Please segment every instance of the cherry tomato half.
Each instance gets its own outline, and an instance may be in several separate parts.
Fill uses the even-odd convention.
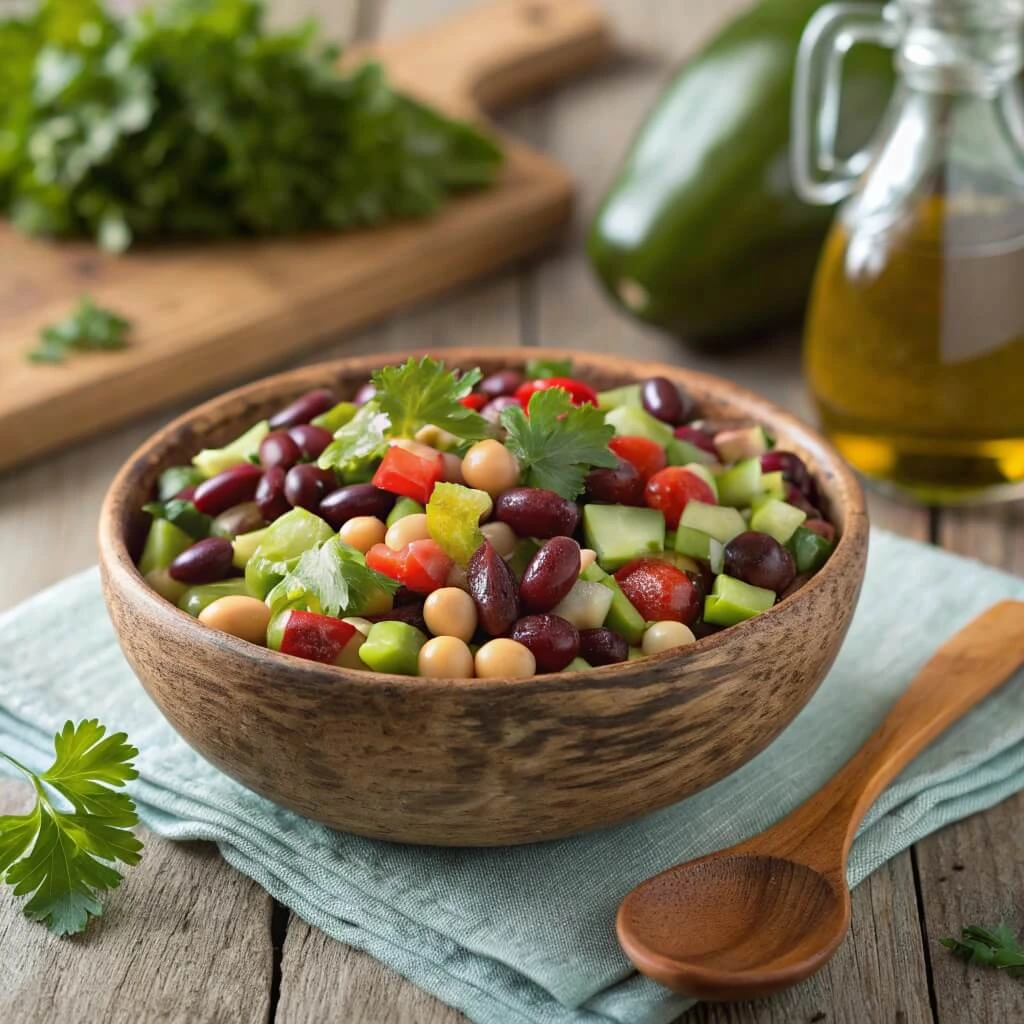
[[[479,412],[490,400],[486,395],[474,393],[472,393],[459,400],[460,404],[469,409]]]
[[[410,498],[424,504],[428,502],[435,484],[443,478],[444,462],[441,453],[437,453],[436,458],[428,458],[397,446],[391,446],[386,453],[372,480],[374,487]]]
[[[646,504],[663,512],[669,529],[676,529],[683,511],[690,500],[695,500],[710,504],[716,504],[715,496],[707,482],[689,470],[683,467],[674,466],[663,469],[656,473],[648,480],[645,491]]]
[[[528,381],[520,386],[513,395],[525,410],[533,394],[553,388],[561,388],[569,394],[570,399],[574,405],[581,405],[587,403],[597,406],[598,400],[596,391],[588,385],[575,379],[563,377],[552,377]]]
[[[608,446],[613,452],[633,465],[645,482],[656,473],[666,467],[667,463],[666,453],[662,446],[647,438],[638,436],[616,436],[611,439]]]
[[[669,563],[654,559],[639,559],[627,564],[615,573],[615,578],[628,599],[647,621],[669,620],[682,622],[689,625],[696,621],[701,611],[701,598],[698,588],[686,573]]]

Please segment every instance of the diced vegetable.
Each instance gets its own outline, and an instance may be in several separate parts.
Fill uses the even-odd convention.
[[[606,570],[613,570],[642,555],[663,550],[665,534],[665,518],[658,510],[614,505],[587,504],[583,510],[583,528],[586,545],[597,552],[599,562]]]
[[[165,519],[154,519],[151,524],[139,563],[138,569],[144,576],[156,569],[167,569],[173,560],[194,543],[194,538],[173,523]]]
[[[623,405],[606,412],[605,422],[613,427],[617,435],[646,437],[664,447],[673,439],[672,428],[658,420],[638,406]]]
[[[807,516],[804,511],[777,499],[770,499],[758,507],[751,517],[750,526],[753,530],[766,533],[773,537],[781,544],[786,544],[797,528],[806,520]]]
[[[600,583],[578,580],[566,597],[552,610],[551,614],[561,617],[579,629],[596,629],[604,624],[613,600],[612,591]]]
[[[194,467],[200,471],[204,478],[210,478],[234,466],[251,461],[257,457],[260,444],[270,431],[269,422],[265,420],[259,422],[226,446],[218,449],[203,449],[192,459]]]
[[[749,506],[751,502],[763,489],[760,461],[756,458],[749,458],[719,473],[717,477],[718,485],[718,500],[720,504],[741,508]]]
[[[724,544],[748,528],[738,509],[723,505],[713,505],[698,501],[690,501],[686,507],[680,520],[680,526],[700,531]],[[678,534],[677,530],[677,549],[686,554],[691,554],[679,547]]]

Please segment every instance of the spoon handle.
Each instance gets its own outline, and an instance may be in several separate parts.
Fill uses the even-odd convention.
[[[1010,678],[1024,663],[1024,601],[1004,601],[989,608],[942,645],[916,676],[876,730],[830,782],[770,830],[779,852],[800,847],[805,856],[822,862],[815,867],[827,868],[836,864],[836,843],[840,845],[843,862],[864,815],[878,795],[931,741]]]

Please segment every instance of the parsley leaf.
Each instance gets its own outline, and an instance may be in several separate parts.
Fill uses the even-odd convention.
[[[507,432],[506,445],[519,461],[526,485],[551,490],[568,499],[574,499],[584,488],[586,476],[592,467],[614,467],[618,461],[607,445],[614,435],[613,427],[605,423],[603,413],[590,403],[574,407],[565,389],[550,388],[531,395],[527,414],[517,405],[502,410],[501,421]]]
[[[74,726],[69,720],[55,738],[55,763],[43,773],[36,774],[6,754],[1,756],[30,778],[36,792],[36,804],[27,814],[0,816],[0,878],[12,886],[15,896],[29,896],[23,911],[29,919],[43,922],[58,935],[82,932],[91,918],[103,913],[98,895],[119,885],[122,877],[114,865],[118,862],[129,865],[139,862],[142,844],[131,830],[138,822],[134,803],[126,793],[117,790],[138,775],[131,762],[139,752],[127,743],[124,732],[105,736],[107,729],[96,720],[86,720]],[[56,792],[72,809],[59,810],[50,794]]]
[[[418,360],[411,358],[400,366],[385,366],[372,375],[376,401],[389,417],[393,434],[400,437],[412,437],[420,427],[431,424],[462,439],[477,440],[491,435],[490,424],[482,416],[460,404],[460,400],[470,394],[482,375],[478,367],[458,375],[445,368],[445,363],[425,356]]]
[[[126,344],[126,335],[130,328],[130,322],[110,310],[99,306],[87,295],[82,295],[75,311],[63,320],[42,329],[40,333],[41,343],[28,353],[28,358],[35,362],[60,363],[71,350],[86,351],[122,349]]]
[[[950,949],[953,953],[971,963],[1004,970],[1013,977],[1024,977],[1024,947],[1017,938],[1008,923],[1004,921],[991,929],[975,925],[966,926],[961,931],[960,938],[948,937],[941,940],[943,945]]]
[[[570,357],[565,359],[532,359],[527,362],[525,369],[525,376],[527,380],[544,379],[554,377],[572,377],[573,361]]]
[[[296,563],[270,593],[266,600],[276,614],[285,604],[293,607],[300,602],[306,603],[312,611],[334,616],[353,615],[360,614],[381,590],[392,595],[398,588],[398,582],[367,567],[362,553],[344,543],[336,536],[317,547],[305,550]]]
[[[350,473],[366,462],[383,456],[387,446],[386,437],[391,422],[387,414],[382,411],[378,402],[371,400],[361,407],[349,422],[345,424],[335,432],[333,441],[324,449],[317,462],[321,469],[335,469],[343,474]]]
[[[197,540],[209,537],[213,521],[212,517],[199,511],[192,501],[173,498],[167,501],[153,501],[144,505],[142,509],[154,518],[166,519]]]

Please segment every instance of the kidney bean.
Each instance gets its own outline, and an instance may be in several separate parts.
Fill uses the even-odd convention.
[[[579,631],[573,624],[558,616],[546,614],[524,616],[515,622],[509,636],[526,647],[533,653],[539,673],[562,671],[578,655],[580,643]]]
[[[526,608],[533,612],[547,612],[554,608],[568,593],[578,578],[581,569],[580,548],[576,541],[568,537],[556,537],[546,542],[531,559],[524,572],[520,584],[520,598]]]
[[[782,471],[784,479],[795,485],[801,491],[807,494],[812,483],[811,476],[804,462],[795,452],[776,449],[762,453],[759,458],[762,471],[767,472]]]
[[[211,535],[226,537],[230,539],[240,534],[251,532],[259,529],[267,524],[256,501],[241,503],[228,509],[216,517],[211,526]]]
[[[302,451],[299,445],[286,430],[278,430],[268,434],[260,444],[259,455],[261,465],[265,468],[279,466],[286,470],[299,461],[302,456]]]
[[[495,503],[494,517],[510,526],[521,537],[548,538],[558,536],[571,536],[578,527],[580,515],[579,509],[575,502],[566,499],[551,490],[526,487],[516,487],[508,490],[499,495]]]
[[[370,382],[366,382],[358,388],[352,400],[355,405],[360,406],[364,405],[376,396],[376,387]]]
[[[501,412],[506,408],[520,405],[519,401],[511,395],[502,395],[492,400],[481,410],[481,414],[484,418],[493,423],[499,423]]]
[[[335,397],[329,389],[320,388],[305,393],[269,419],[269,424],[272,430],[292,427],[301,424],[309,423],[312,419],[331,408],[335,403]]]
[[[292,507],[301,507],[311,511],[317,511],[323,498],[336,482],[333,472],[321,469],[313,464],[300,464],[289,469],[284,480],[284,495]]]
[[[253,499],[258,484],[263,472],[261,468],[250,463],[243,463],[227,469],[198,485],[192,501],[200,511],[211,516],[215,516],[233,506]]]
[[[300,424],[288,429],[288,435],[298,447],[304,457],[311,460],[316,459],[333,439],[332,433],[324,428],[308,424]]]
[[[367,483],[344,486],[327,494],[320,503],[319,513],[336,531],[349,520],[361,516],[373,516],[384,521],[396,502],[396,495]]]
[[[211,583],[224,579],[232,569],[233,548],[230,541],[222,537],[209,537],[197,542],[176,557],[170,564],[169,573],[174,580],[191,585]]]
[[[604,627],[581,630],[579,652],[581,657],[593,666],[607,665],[627,661],[629,652],[628,643],[621,635]]]
[[[717,452],[714,442],[713,437],[704,431],[691,425],[677,426],[673,433],[676,438],[686,441],[698,448],[712,455],[717,457]]]
[[[525,381],[522,373],[511,369],[507,369],[490,374],[477,385],[477,391],[490,399],[510,395]]]
[[[273,466],[266,470],[259,482],[255,495],[255,501],[263,517],[268,521],[272,521],[287,512],[291,507],[284,493],[284,485],[286,477],[286,470],[279,466]]]
[[[648,378],[641,383],[640,392],[642,407],[654,418],[672,425],[682,423],[693,415],[695,407],[692,399],[667,378],[661,376]]]
[[[507,564],[495,550],[491,542],[486,540],[472,556],[466,570],[468,592],[475,602],[480,626],[492,637],[503,636],[519,616],[519,601],[515,577]]]
[[[586,500],[636,506],[645,506],[645,483],[635,465],[616,455],[618,465],[611,468],[594,468],[586,477]]]

